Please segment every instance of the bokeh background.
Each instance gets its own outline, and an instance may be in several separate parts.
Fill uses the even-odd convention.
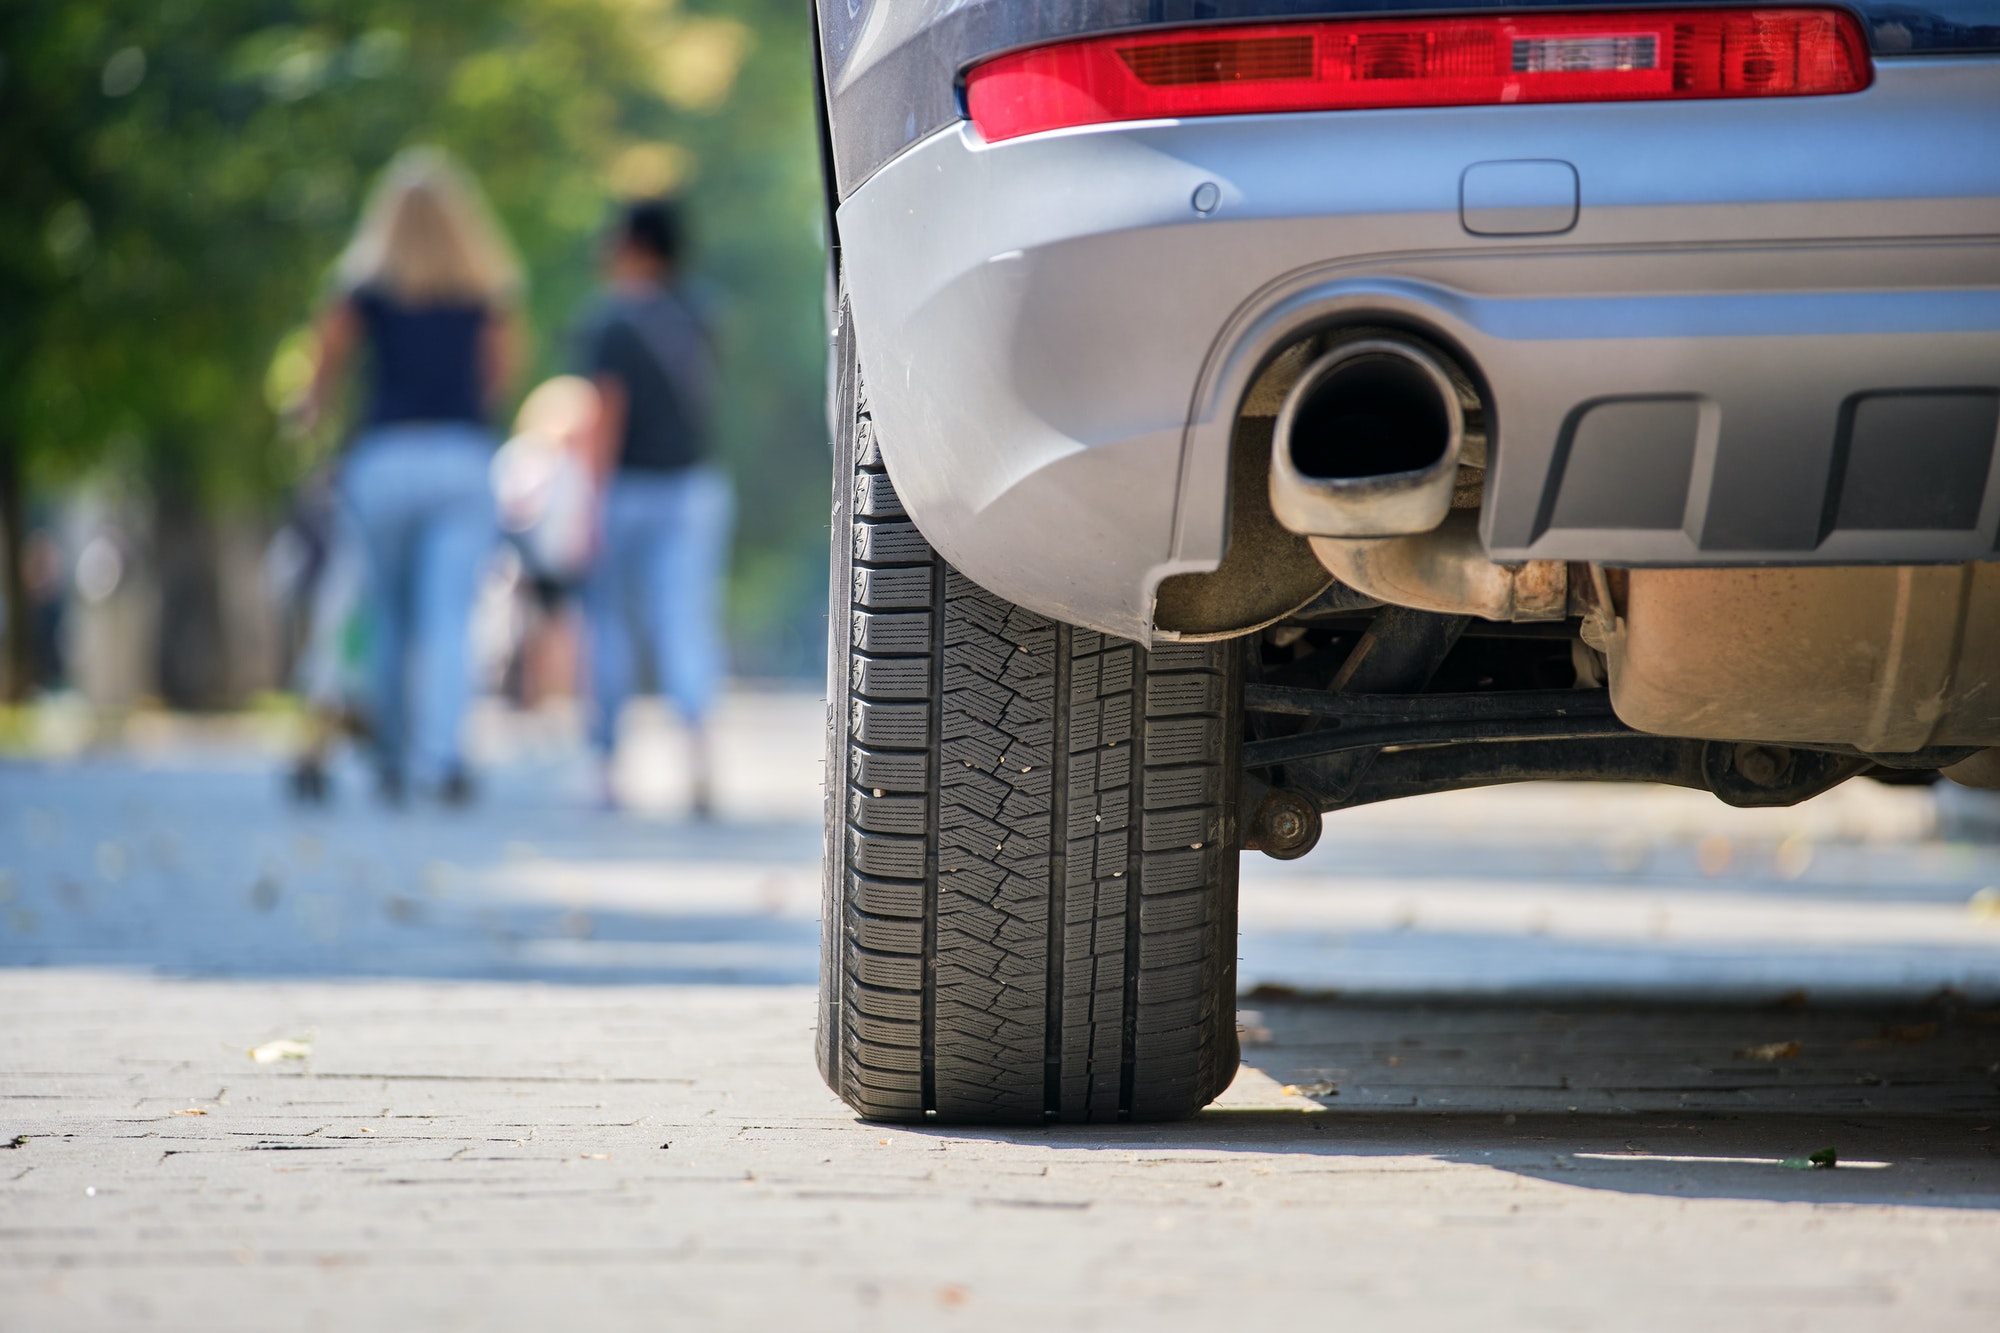
[[[288,496],[340,444],[340,423],[303,438],[283,423],[312,366],[311,316],[373,176],[402,146],[443,145],[476,172],[522,253],[529,273],[534,365],[519,391],[568,366],[568,332],[593,283],[600,235],[619,200],[668,194],[684,200],[694,225],[693,273],[720,310],[727,394],[721,450],[743,498],[728,604],[733,668],[747,678],[806,680],[822,674],[825,569],[824,224],[813,117],[809,7],[782,0],[67,0],[0,5],[0,525],[5,539],[6,695],[15,702],[39,693],[85,701],[103,726],[137,709],[234,710],[270,699],[286,683],[283,614],[270,592]]]

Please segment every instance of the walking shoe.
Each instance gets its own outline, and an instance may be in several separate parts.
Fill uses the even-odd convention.
[[[463,766],[455,766],[446,775],[438,789],[439,800],[448,807],[461,808],[468,806],[477,798],[476,786],[468,771]]]

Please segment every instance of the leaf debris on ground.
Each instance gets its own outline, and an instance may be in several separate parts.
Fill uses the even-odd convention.
[[[313,1046],[312,1036],[276,1039],[248,1049],[247,1054],[254,1062],[262,1064],[275,1063],[287,1060],[304,1060],[311,1057]]]

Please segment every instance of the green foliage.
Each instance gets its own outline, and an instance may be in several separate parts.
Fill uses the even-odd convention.
[[[776,642],[817,601],[824,494],[822,244],[806,7],[783,0],[701,4],[659,0],[67,0],[0,5],[0,345],[0,448],[15,448],[44,486],[108,463],[208,508],[270,505],[302,465],[278,429],[276,410],[310,356],[300,336],[373,176],[398,148],[421,141],[450,148],[478,175],[526,260],[538,377],[565,367],[568,329],[593,284],[598,235],[618,196],[671,189],[687,197],[696,229],[696,270],[724,294],[729,391],[724,450],[757,515],[742,535],[737,622],[751,640]]]

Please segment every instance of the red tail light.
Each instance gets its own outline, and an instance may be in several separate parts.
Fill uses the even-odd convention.
[[[1865,39],[1856,18],[1842,9],[1750,8],[1323,21],[1201,27],[1128,33],[1063,42],[1006,54],[976,66],[966,75],[970,117],[986,140],[1000,140],[1054,128],[1127,120],[1252,113],[1487,104],[1729,98],[1849,93],[1868,87],[1871,76]]]

